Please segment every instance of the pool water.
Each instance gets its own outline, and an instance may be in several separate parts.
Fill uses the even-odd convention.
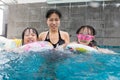
[[[18,54],[14,52],[10,52],[2,51],[0,53],[0,80],[119,80],[120,78],[120,56],[119,51],[120,53],[120,49],[118,46],[116,49],[111,47],[109,48],[117,52],[119,54],[97,54],[99,53],[89,54],[81,53],[77,52],[77,53],[66,51],[61,51],[49,50],[42,52],[33,52]]]

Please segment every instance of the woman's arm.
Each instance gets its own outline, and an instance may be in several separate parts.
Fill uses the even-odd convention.
[[[71,43],[70,42],[70,38],[68,33],[66,32],[62,32],[62,38],[64,39],[65,43],[64,44],[59,47],[61,47],[65,48],[67,44]]]

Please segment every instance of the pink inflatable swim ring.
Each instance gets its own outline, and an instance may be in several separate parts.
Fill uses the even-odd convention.
[[[35,42],[27,44],[21,47],[25,50],[24,51],[30,52],[28,51],[36,51],[34,52],[38,51],[42,51],[46,50],[53,49],[53,48],[52,44],[46,41],[37,41],[39,42]]]

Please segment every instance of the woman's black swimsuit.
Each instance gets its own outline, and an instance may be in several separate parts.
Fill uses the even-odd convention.
[[[50,42],[53,46],[55,48],[60,45],[64,44],[65,42],[66,41],[62,39],[60,33],[60,31],[58,31],[59,37],[59,39],[57,43],[55,44],[52,43],[49,36],[49,31],[47,34],[45,40],[46,41]]]

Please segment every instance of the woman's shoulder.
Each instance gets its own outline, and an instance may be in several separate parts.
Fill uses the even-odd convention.
[[[39,35],[39,40],[44,40],[45,36],[47,35],[48,31],[43,31],[45,32],[41,32]]]
[[[60,31],[61,34],[69,36],[68,32],[64,31]]]
[[[43,31],[45,32],[42,32],[38,35],[40,36],[44,35],[48,33],[48,31]]]

